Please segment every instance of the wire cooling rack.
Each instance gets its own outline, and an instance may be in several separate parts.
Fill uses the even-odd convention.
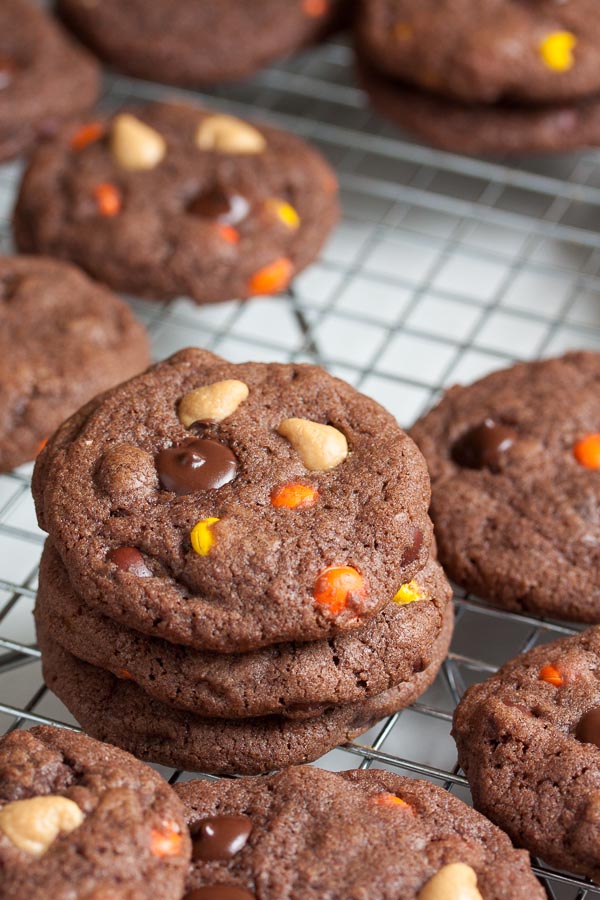
[[[600,348],[600,153],[592,152],[542,159],[481,161],[432,150],[404,138],[370,111],[361,92],[354,86],[350,50],[344,43],[330,43],[264,72],[250,82],[207,94],[195,94],[119,77],[107,77],[103,103],[110,107],[126,101],[170,97],[195,98],[237,114],[267,118],[315,142],[335,166],[342,185],[344,219],[319,262],[299,278],[288,296],[196,308],[184,298],[166,306],[130,301],[150,331],[157,360],[189,344],[206,347],[236,362],[246,359],[318,362],[385,404],[406,427],[451,383],[468,382],[512,361],[556,354],[573,347]],[[451,654],[433,687],[412,708],[389,718],[356,741],[324,756],[317,765],[338,770],[357,766],[383,768],[430,779],[469,801],[468,787],[458,768],[450,729],[452,710],[464,689],[519,652],[576,630],[567,625],[498,611],[458,591],[456,631]],[[43,685],[32,620],[38,561],[44,537],[36,525],[29,485],[31,465],[0,478],[0,733],[38,723],[75,724],[66,709]],[[600,892],[588,882],[535,865],[551,898],[581,900]],[[20,165],[0,166],[0,252],[11,250],[9,222]],[[192,775],[161,769],[172,781]]]

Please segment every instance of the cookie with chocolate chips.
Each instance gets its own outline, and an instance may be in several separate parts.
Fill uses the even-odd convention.
[[[412,441],[381,406],[316,366],[301,364],[231,364],[205,351],[189,348],[89,404],[62,427],[38,458],[32,484],[41,528],[48,531],[78,597],[123,624],[150,635],[194,647],[234,654],[285,641],[311,641],[358,629],[390,603],[402,585],[411,581],[428,561],[432,527],[428,518],[429,482],[424,459]]]
[[[261,778],[245,778],[218,782],[194,781],[178,784],[175,789],[184,803],[193,842],[193,857],[184,900],[285,900],[321,900],[325,898],[369,897],[373,900],[450,900],[542,900],[546,894],[531,872],[527,853],[514,849],[505,835],[459,799],[431,783],[378,770],[330,772],[311,767],[299,767]]]
[[[56,132],[64,122],[81,114],[93,105],[100,91],[100,69],[91,56],[74,42],[55,21],[30,0],[2,0],[0,7],[0,161],[8,159],[30,149],[40,138],[45,138]]]
[[[439,658],[435,641],[445,628],[450,613],[451,589],[433,555],[423,570],[399,590],[397,598],[357,631],[324,640],[295,644],[280,644],[244,654],[220,654],[195,650],[145,635],[117,623],[77,598],[58,554],[48,541],[42,557],[35,616],[38,623],[70,653],[123,679],[131,679],[149,695],[166,704],[207,717],[248,717],[278,714],[288,718],[314,717],[332,705],[359,702],[412,679]]]
[[[0,737],[0,863],[2,896],[14,900],[70,900],[75,897],[87,900],[106,898],[128,900],[179,900],[182,894],[191,850],[182,804],[161,776],[123,751],[69,730],[42,726]]]
[[[289,718],[279,715],[248,718],[207,718],[168,706],[146,693],[127,676],[119,678],[72,655],[50,636],[38,617],[37,626],[38,643],[42,654],[42,668],[47,685],[64,703],[88,733],[128,750],[139,758],[183,769],[226,775],[263,773],[286,766],[312,761],[344,742],[362,734],[382,719],[409,705],[432,684],[447,653],[452,631],[452,607],[448,605],[444,615],[443,626],[429,652],[427,667],[395,687],[360,702],[316,708],[309,717]]]
[[[484,683],[470,687],[455,713],[453,733],[457,742],[460,763],[469,781],[476,807],[509,834],[513,841],[555,866],[589,876],[596,882],[600,881],[600,691],[598,677],[600,662],[600,627],[594,627],[575,636],[539,646],[509,662]]]
[[[348,18],[350,0],[256,0],[250,4],[245,0],[231,0],[216,3],[212,0],[180,0],[175,4],[166,0],[155,0],[150,4],[142,0],[58,0],[58,11],[77,34],[105,60],[126,73],[151,80],[193,86],[236,80],[248,77],[264,66],[320,39],[328,32]]]
[[[65,418],[96,394],[139,372],[149,364],[149,346],[146,333],[123,302],[103,286],[94,283],[73,266],[41,257],[0,257],[0,471],[7,471],[35,456],[41,445]]]
[[[470,0],[366,0],[362,5],[358,31],[362,50],[378,69],[389,76],[466,104],[533,103],[538,104],[572,102],[597,94],[600,89],[600,21],[595,0],[570,0],[567,4],[534,0],[479,0],[476,16]]]
[[[559,358],[521,364],[489,375],[469,387],[453,387],[437,406],[412,428],[411,434],[426,457],[432,481],[431,515],[435,526],[440,560],[449,576],[465,588],[509,609],[592,623],[600,619],[600,355],[593,352],[575,352]]]
[[[154,299],[168,299],[186,294],[199,304],[284,292],[295,275],[315,259],[338,217],[337,184],[334,173],[318,152],[291,134],[184,104],[159,103],[67,129],[38,150],[25,174],[14,215],[15,240],[22,251],[44,252],[76,262],[93,276],[116,289]]]

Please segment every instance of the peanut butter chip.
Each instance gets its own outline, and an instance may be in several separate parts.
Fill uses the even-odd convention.
[[[282,421],[278,428],[278,433],[289,441],[292,446],[298,453],[307,469],[314,471],[326,471],[334,468],[346,459],[348,452],[348,445],[345,435],[334,427],[299,418],[290,418]]]
[[[50,795],[31,798],[10,803],[0,809],[0,830],[17,848],[37,858],[44,855],[60,833],[68,834],[80,826],[85,818],[78,805],[68,798]]]
[[[178,416],[183,425],[187,427],[197,421],[220,422],[232,415],[243,401],[247,399],[249,392],[248,386],[244,382],[236,380],[225,380],[195,389],[185,395],[179,403]]]
[[[130,170],[150,170],[156,167],[164,158],[166,151],[166,144],[164,138],[155,130],[130,114],[121,114],[114,119],[111,132],[111,152],[113,157],[122,168]]]
[[[477,877],[475,871],[468,865],[461,863],[454,863],[445,866],[436,873],[425,885],[418,895],[418,900],[484,900],[477,888]]]
[[[241,154],[257,154],[263,152],[266,147],[266,140],[258,130],[244,121],[228,115],[214,115],[206,118],[199,125],[196,134],[196,145],[203,150],[209,150],[222,153]]]

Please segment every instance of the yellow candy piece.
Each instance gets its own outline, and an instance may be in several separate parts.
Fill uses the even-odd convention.
[[[414,602],[419,601],[423,599],[423,593],[415,580],[402,585],[393,597],[393,601],[401,605],[405,605]]]
[[[540,44],[540,53],[543,60],[549,68],[555,71],[562,72],[570,70],[574,64],[574,58],[573,51],[577,43],[577,39],[571,32],[565,31],[560,31],[548,35]]]
[[[287,202],[275,199],[267,200],[265,205],[268,210],[282,222],[285,226],[291,230],[297,230],[300,225],[300,218],[298,213],[294,207]]]
[[[205,557],[209,555],[210,550],[214,543],[214,536],[212,532],[212,526],[219,521],[219,518],[213,517],[209,517],[198,522],[191,531],[190,539],[193,550],[200,556]]]

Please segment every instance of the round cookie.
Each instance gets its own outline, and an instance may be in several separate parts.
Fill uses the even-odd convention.
[[[77,45],[50,16],[46,15],[36,4],[27,0],[3,0],[0,4],[0,162],[31,148],[40,139],[54,134],[63,122],[82,113],[94,104],[100,92],[100,75],[98,66],[89,54]]]
[[[7,471],[35,456],[44,440],[71,414],[94,395],[138,373],[150,363],[147,334],[123,302],[103,286],[93,283],[81,272],[67,264],[39,257],[0,257],[0,471]]]
[[[288,641],[310,641],[358,628],[390,602],[402,584],[409,582],[426,563],[431,542],[431,524],[428,518],[429,482],[424,459],[390,414],[378,404],[318,367],[302,364],[229,363],[205,351],[188,348],[85,407],[60,429],[38,459],[33,485],[40,525],[50,534],[77,595],[112,618],[137,630],[196,648],[232,653]]]
[[[180,900],[190,857],[190,842],[181,803],[167,783],[157,773],[121,750],[68,730],[42,726],[26,731],[15,731],[0,739],[0,869],[2,873],[2,896],[14,900],[102,900],[151,900],[157,896],[164,900]]]
[[[388,75],[467,103],[496,103],[503,100],[548,103],[577,100],[598,92],[600,88],[600,24],[595,0],[571,0],[565,3],[534,0],[480,0],[475,16],[471,0],[364,0],[358,28],[360,43],[368,58]]]
[[[600,628],[595,627],[575,636],[539,646],[509,662],[484,683],[470,687],[455,713],[453,733],[458,746],[460,764],[469,780],[475,806],[508,833],[514,842],[556,866],[586,875],[600,882],[599,806],[600,802],[600,689],[598,679],[600,663]]]
[[[360,81],[376,111],[400,127],[408,130],[432,145],[451,152],[474,155],[512,154],[538,152],[563,152],[589,146],[597,146],[600,142],[600,99],[596,96],[574,103],[539,105],[534,106],[470,104],[457,102],[382,75],[361,58],[359,64]]]
[[[450,388],[438,406],[413,427],[411,433],[427,459],[432,482],[431,516],[434,522],[440,560],[449,577],[467,589],[506,608],[586,622],[600,622],[600,534],[597,521],[600,504],[600,454],[594,452],[600,428],[600,355],[593,352],[577,352],[555,359],[520,364],[492,374],[470,386]]]
[[[75,32],[104,59],[126,73],[151,80],[192,86],[242,79],[266,65],[318,40],[341,19],[348,0],[259,0],[250,4],[245,0],[231,0],[216,3],[211,0],[180,0],[175,4],[167,0],[155,0],[150,4],[142,0],[90,2],[86,0],[58,0],[58,11]]]
[[[226,655],[196,651],[142,634],[117,623],[83,603],[74,593],[61,560],[48,540],[41,562],[35,618],[49,634],[76,657],[121,677],[132,679],[147,693],[166,704],[204,716],[231,717],[259,716],[277,713],[290,718],[312,717],[328,706],[361,701],[411,679],[431,662],[432,647],[444,624],[444,616],[451,599],[451,589],[438,563],[431,556],[424,570],[400,592],[398,602],[389,604],[359,631],[312,643],[276,645],[246,654]]]
[[[186,294],[200,304],[284,292],[293,277],[315,259],[338,216],[337,183],[332,170],[316,150],[289,133],[183,104],[157,103],[66,130],[37,150],[24,176],[14,216],[15,239],[21,251],[44,252],[76,262],[93,276],[116,289],[154,299],[168,299]]]
[[[452,633],[453,612],[450,603],[446,610],[443,627],[431,650],[429,666],[407,682],[359,703],[328,707],[311,718],[293,719],[275,716],[240,719],[205,718],[171,708],[146,694],[133,681],[120,679],[108,672],[77,659],[52,639],[38,621],[37,633],[45,682],[64,703],[88,733],[128,750],[139,758],[183,769],[221,774],[259,774],[290,765],[312,761],[342,743],[363,733],[383,718],[407,706],[424,693],[434,680],[447,653]]]
[[[526,853],[514,849],[505,835],[459,799],[427,781],[408,778],[378,770],[354,770],[336,773],[310,767],[298,767],[260,778],[180,783],[175,789],[185,805],[193,842],[193,857],[184,900],[229,896],[233,900],[319,900],[323,897],[418,900],[543,900],[545,892],[532,873]],[[231,894],[219,893],[216,885],[229,886]]]

